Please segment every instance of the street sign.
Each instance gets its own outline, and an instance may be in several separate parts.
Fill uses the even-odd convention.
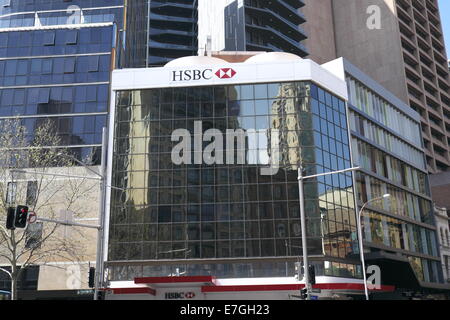
[[[37,214],[34,212],[29,212],[28,217],[28,223],[31,224],[35,223],[37,220]]]

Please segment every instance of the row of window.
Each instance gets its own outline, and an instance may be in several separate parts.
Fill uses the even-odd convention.
[[[407,140],[417,145],[421,145],[422,142],[420,132],[420,124],[410,118],[376,94],[359,82],[351,77],[347,77],[347,81],[349,92],[349,102],[354,106],[391,129]]]
[[[26,105],[45,104],[53,104],[58,103],[65,104],[89,102],[94,102],[97,104],[106,104],[108,101],[108,85],[89,85],[81,86],[59,87],[48,87],[19,89],[6,89],[0,90],[0,95],[1,107]],[[97,112],[97,108],[96,108],[90,112]]]
[[[223,261],[213,264],[203,262],[198,264],[188,264],[152,265],[144,265],[123,266],[111,265],[109,268],[111,280],[116,281],[120,281],[143,277],[159,276],[162,274],[175,274],[180,271],[190,275],[198,275],[213,274],[218,277],[231,278],[270,277],[282,277],[291,276],[297,273],[296,268],[296,263],[290,261],[276,262],[268,261],[256,262],[240,261],[236,263],[229,263]],[[361,267],[360,265],[347,264],[329,261],[322,262],[310,261],[315,267],[316,276],[324,276],[322,275],[350,278],[362,278]],[[133,247],[136,244],[130,243]],[[113,249],[119,249],[118,247]]]
[[[15,49],[15,50],[5,52],[18,52],[20,56],[29,55],[33,48],[39,48],[43,50],[47,47],[53,47],[47,50],[53,54],[64,54],[65,52],[59,52],[62,50],[64,51],[66,46],[74,46],[75,50],[80,45],[90,45],[92,47],[90,52],[107,52],[111,50],[112,40],[112,31],[111,27],[101,27],[97,28],[92,28],[69,29],[53,30],[36,30],[32,32],[24,31],[16,31],[0,33],[0,48]],[[94,51],[93,49],[98,47],[105,48],[101,51]],[[25,52],[17,51],[18,47]],[[72,51],[69,47],[67,50]],[[5,56],[11,57],[10,54]],[[68,53],[74,53],[76,52],[66,52]]]
[[[358,200],[364,203],[371,199],[380,198],[386,194],[390,194],[390,198],[372,202],[371,206],[378,209],[387,211],[397,215],[404,216],[416,221],[433,225],[433,213],[431,201],[425,199],[383,182],[377,179],[361,173],[357,173]]]
[[[366,241],[391,247],[397,249],[401,249],[425,254],[434,256],[438,256],[435,233],[434,231],[421,228],[415,225],[409,224],[397,219],[389,217],[367,210],[364,214],[364,224],[363,228]]]
[[[304,82],[297,82],[295,83],[277,83],[241,85],[199,87],[185,88],[167,88],[147,90],[143,90],[123,91],[117,92],[117,107],[124,107],[144,105],[173,104],[196,102],[208,102],[223,103],[227,101],[256,100],[300,98],[309,96],[310,92],[315,86],[309,84]],[[316,96],[319,94],[317,90],[321,90],[321,103],[326,101],[330,105],[335,104],[337,109],[345,110],[343,103],[335,97],[319,88],[316,87]]]
[[[400,159],[404,159],[422,170],[426,171],[424,154],[416,148],[407,143],[370,121],[354,112],[350,111],[350,126],[355,132],[376,144],[398,156]]]
[[[79,83],[105,82],[109,81],[110,57],[94,55],[94,56],[69,57],[61,58],[35,59],[0,61],[0,86],[18,86],[48,84]]]
[[[430,192],[429,185],[426,173],[418,170],[368,144],[356,138],[352,138],[353,148],[353,164],[371,171],[392,181],[402,185],[408,188],[429,196]]]

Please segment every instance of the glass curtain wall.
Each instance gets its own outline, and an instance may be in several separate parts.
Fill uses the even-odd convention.
[[[305,82],[225,86],[153,89],[117,92],[112,185],[125,189],[124,193],[115,189],[112,195],[109,257],[110,261],[145,260],[179,260],[180,264],[172,267],[160,264],[156,266],[113,268],[113,278],[131,278],[141,275],[166,275],[177,268],[186,269],[188,274],[211,274],[226,277],[269,276],[287,276],[285,262],[273,262],[274,258],[291,257],[288,276],[293,276],[293,263],[301,254],[301,232],[297,175],[298,162],[302,160],[306,175],[350,168],[350,152],[345,102],[313,84]],[[305,181],[305,206],[308,222],[308,245],[310,254],[328,257],[330,261],[319,266],[318,273],[340,276],[359,276],[360,270],[349,257],[358,251],[352,178],[350,172]],[[171,135],[176,129],[184,129],[193,134],[200,123],[203,136],[209,128],[221,132],[243,130],[246,134],[244,146],[244,161],[224,164],[174,164],[171,157],[174,146]],[[273,175],[262,175],[260,170],[275,156],[270,141],[275,138],[279,139],[280,169]],[[220,259],[220,263],[183,266],[183,259]],[[225,258],[236,258],[240,263],[226,263]],[[257,258],[260,262],[246,263],[244,258]],[[206,150],[210,142],[204,141],[201,147]]]

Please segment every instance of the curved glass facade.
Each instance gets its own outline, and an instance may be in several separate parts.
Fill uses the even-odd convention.
[[[309,82],[291,82],[247,85],[152,89],[117,92],[112,179],[112,184],[125,190],[112,190],[110,219],[109,258],[112,269],[114,279],[131,278],[135,276],[166,275],[180,268],[190,274],[211,274],[225,277],[280,276],[292,275],[295,261],[301,254],[301,232],[297,175],[298,163],[302,161],[307,175],[350,168],[350,154],[345,102]],[[342,173],[305,181],[304,185],[307,220],[309,255],[322,257],[328,263],[318,263],[318,274],[357,277],[360,271],[350,256],[358,252],[352,177],[351,173]],[[208,145],[205,133],[224,133],[246,132],[243,147],[231,148],[224,137],[226,160],[206,165]],[[201,162],[174,164],[173,150],[179,142],[173,139],[172,133],[180,129],[190,134],[194,148],[198,137],[203,140],[187,160],[200,159]],[[279,169],[274,175],[263,175],[261,169],[279,154]],[[145,266],[121,267],[117,266],[130,260],[151,263]],[[277,153],[270,145],[273,139],[279,140]],[[217,161],[221,152],[217,149],[214,153]],[[241,159],[238,155],[241,150],[244,155]]]

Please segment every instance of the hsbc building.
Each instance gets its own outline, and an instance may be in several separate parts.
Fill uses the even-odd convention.
[[[222,59],[207,57],[188,57],[175,60],[161,68],[117,70],[113,72],[112,83],[108,185],[112,186],[107,199],[106,267],[109,279],[108,290],[111,300],[129,296],[146,299],[229,299],[232,291],[240,299],[251,298],[270,299],[295,297],[296,292],[304,285],[299,269],[302,253],[300,214],[297,172],[300,161],[308,175],[351,168],[351,157],[347,116],[347,87],[344,79],[333,70],[333,63],[323,65],[285,53],[263,53],[252,57],[243,63],[228,63]],[[308,248],[311,263],[315,266],[317,295],[328,296],[337,292],[363,294],[362,273],[359,258],[353,178],[351,172],[304,182]]]

